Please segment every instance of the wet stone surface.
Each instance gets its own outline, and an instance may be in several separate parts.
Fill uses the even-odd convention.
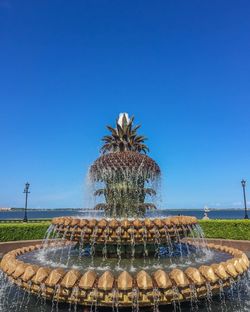
[[[208,265],[212,263],[225,261],[231,258],[230,254],[213,250],[196,249],[195,247],[189,247],[188,250],[185,244],[181,245],[177,244],[172,246],[171,250],[164,246],[160,246],[154,256],[145,256],[141,258],[125,258],[121,255],[119,258],[119,251],[114,259],[106,257],[104,252],[102,256],[97,256],[94,251],[91,256],[91,246],[89,246],[85,249],[79,249],[73,246],[69,246],[61,248],[49,248],[45,250],[42,249],[27,253],[19,257],[19,259],[27,263],[36,264],[40,266],[48,266],[53,268],[76,269],[82,272],[93,269],[97,272],[101,273],[105,270],[110,270],[114,273],[120,274],[119,273],[125,270],[131,273],[135,273],[141,270],[145,270],[150,273],[155,271],[158,269],[163,269],[167,271],[177,267],[183,269],[184,269],[191,265],[194,267],[198,267],[204,264]]]
[[[250,309],[250,285],[249,272],[247,277],[238,284],[232,285],[230,289],[225,290],[221,293],[213,298],[200,300],[197,303],[194,299],[192,303],[181,303],[176,302],[171,305],[159,307],[156,305],[150,308],[140,308],[144,311],[151,311],[168,312],[172,311],[179,312],[196,312],[200,311],[203,312],[207,311],[218,312],[248,312]],[[47,301],[40,297],[37,297],[24,291],[9,283],[2,273],[0,273],[0,311],[3,312],[61,312],[79,312],[85,311],[85,307],[75,305],[61,304],[54,302]],[[108,312],[121,310],[125,312],[130,311],[136,312],[138,307],[134,307],[129,309],[122,309],[118,307],[108,308],[98,307],[97,309],[94,305],[87,310],[94,312],[99,311]]]

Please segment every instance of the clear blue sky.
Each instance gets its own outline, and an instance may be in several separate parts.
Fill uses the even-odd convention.
[[[250,22],[250,0],[163,1],[133,0],[80,0],[76,1],[50,0],[0,0],[0,206],[23,206],[24,198],[22,192],[25,181],[31,182],[30,207],[81,207],[85,205],[83,188],[87,168],[98,155],[101,144],[100,139],[106,133],[105,124],[112,124],[120,111],[136,115],[136,121],[142,124],[141,133],[149,137],[148,144],[151,150],[150,154],[161,166],[164,178],[163,185],[163,202],[166,207],[181,208],[210,206],[225,207],[240,207],[242,198],[241,177],[249,179],[249,200],[250,196]]]

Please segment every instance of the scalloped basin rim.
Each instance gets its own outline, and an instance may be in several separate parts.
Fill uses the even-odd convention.
[[[105,242],[109,244],[118,242],[123,244],[132,240],[137,244],[143,243],[145,239],[148,242],[154,242],[156,236],[163,241],[173,240],[173,239],[186,236],[192,231],[193,227],[197,225],[198,221],[196,217],[180,216],[172,216],[174,217],[135,219],[91,219],[71,217],[57,217],[52,220],[52,224],[56,232],[66,239],[77,241],[89,241],[90,239],[94,239],[96,243],[100,243]]]

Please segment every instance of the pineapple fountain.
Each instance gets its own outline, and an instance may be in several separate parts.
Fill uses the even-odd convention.
[[[246,255],[240,250],[219,245],[207,244],[203,237],[196,218],[183,216],[163,217],[155,217],[147,211],[156,209],[156,205],[148,200],[156,195],[158,182],[160,175],[160,169],[156,162],[145,154],[149,150],[145,143],[146,138],[137,134],[138,126],[133,127],[133,119],[123,112],[117,120],[116,128],[108,127],[112,134],[103,138],[102,155],[90,166],[89,176],[96,188],[93,195],[102,198],[104,202],[99,201],[94,208],[101,211],[101,217],[62,217],[53,219],[43,244],[14,250],[6,254],[1,261],[2,277],[25,291],[23,296],[33,294],[42,300],[53,302],[50,309],[60,311],[59,303],[68,303],[71,311],[72,305],[75,312],[80,307],[97,310],[105,307],[114,308],[129,308],[137,311],[142,307],[151,307],[157,312],[160,306],[172,305],[175,311],[181,308],[181,302],[191,302],[191,310],[198,311],[199,300],[205,298],[209,308],[213,294],[225,299],[224,293],[226,289],[239,285],[246,275],[249,267],[249,261]],[[21,311],[24,299],[21,299],[15,311]]]

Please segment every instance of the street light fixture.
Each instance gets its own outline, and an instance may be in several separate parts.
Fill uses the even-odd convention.
[[[23,222],[27,222],[28,221],[27,214],[27,208],[28,194],[30,193],[29,190],[30,184],[27,182],[25,185],[24,192],[22,192],[26,194],[25,197],[25,202],[24,217]]]
[[[244,219],[249,219],[247,209],[246,195],[245,190],[246,184],[246,180],[242,179],[241,183],[243,190],[244,203],[245,213]]]

